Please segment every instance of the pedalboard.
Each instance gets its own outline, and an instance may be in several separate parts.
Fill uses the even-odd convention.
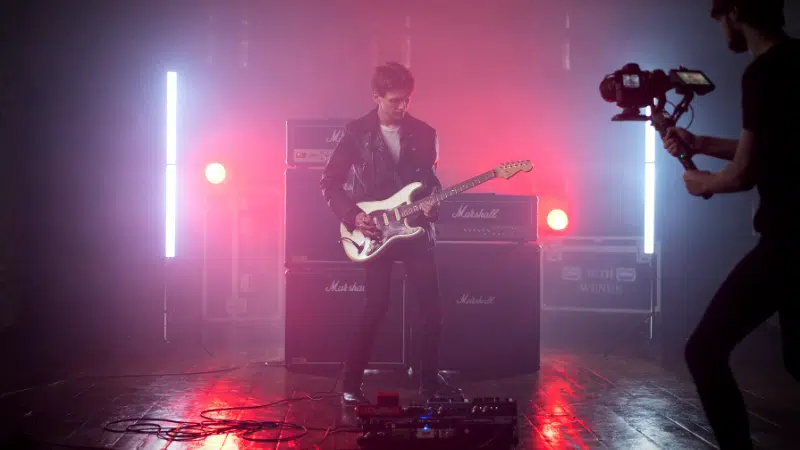
[[[453,449],[466,450],[480,448],[494,450],[515,448],[518,443],[518,410],[516,400],[495,397],[487,397],[460,400],[444,398],[432,398],[422,405],[411,405],[407,407],[400,407],[397,394],[379,394],[377,405],[359,405],[357,412],[361,425],[362,436],[358,438],[358,445],[365,450],[436,449]]]

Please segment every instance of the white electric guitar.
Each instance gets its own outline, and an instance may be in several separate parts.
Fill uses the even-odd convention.
[[[447,198],[473,188],[492,179],[499,177],[509,179],[518,173],[531,171],[533,166],[530,160],[506,163],[494,169],[419,200],[412,202],[413,193],[423,185],[419,182],[414,182],[407,185],[390,197],[381,201],[366,201],[357,204],[372,220],[380,231],[380,239],[376,240],[366,237],[359,229],[351,229],[343,223],[340,226],[341,239],[345,252],[349,259],[355,262],[366,262],[381,254],[396,241],[415,238],[425,231],[420,227],[409,226],[408,220],[422,214],[422,205],[429,202],[438,203]]]

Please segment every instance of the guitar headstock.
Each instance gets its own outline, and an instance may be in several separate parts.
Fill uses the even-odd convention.
[[[520,172],[528,172],[533,169],[533,165],[530,160],[526,160],[522,161],[517,161],[507,162],[501,165],[494,169],[495,175],[502,178],[509,179],[515,175]]]

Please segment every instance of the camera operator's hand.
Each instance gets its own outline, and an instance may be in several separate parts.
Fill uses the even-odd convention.
[[[703,196],[710,195],[709,184],[710,180],[713,175],[709,171],[690,170],[684,171],[683,178],[687,191],[694,196]]]
[[[663,141],[665,149],[673,156],[677,157],[681,151],[680,149],[681,141],[687,146],[691,156],[701,152],[700,143],[701,140],[694,134],[685,129],[674,127],[668,129]]]

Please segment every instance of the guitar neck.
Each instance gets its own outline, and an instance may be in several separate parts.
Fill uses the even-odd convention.
[[[450,197],[468,190],[493,179],[496,175],[494,170],[491,170],[471,178],[465,181],[447,188],[441,191],[407,205],[398,209],[402,217],[408,217],[417,213],[421,212],[421,206],[423,203],[433,201],[438,203]]]

